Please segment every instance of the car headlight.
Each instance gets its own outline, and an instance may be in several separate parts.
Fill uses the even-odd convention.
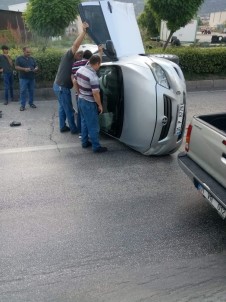
[[[159,64],[155,63],[151,63],[153,64],[148,65],[152,71],[155,78],[158,84],[164,87],[169,89],[170,87],[169,83],[167,79],[166,74],[162,67]]]

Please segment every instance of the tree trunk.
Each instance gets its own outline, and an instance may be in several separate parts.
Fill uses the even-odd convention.
[[[173,33],[171,30],[168,38],[163,47],[164,52],[166,48],[173,34]]]

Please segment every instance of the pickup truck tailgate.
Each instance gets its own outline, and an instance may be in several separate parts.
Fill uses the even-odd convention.
[[[194,117],[192,121],[192,134],[190,139],[188,155],[193,160],[209,174],[215,179],[223,186],[226,188],[226,133],[218,129],[203,121],[197,117]]]

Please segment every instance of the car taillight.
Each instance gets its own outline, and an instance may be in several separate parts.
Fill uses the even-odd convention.
[[[190,124],[187,129],[186,139],[185,148],[186,152],[190,151],[189,150],[190,136],[191,138],[192,125]]]

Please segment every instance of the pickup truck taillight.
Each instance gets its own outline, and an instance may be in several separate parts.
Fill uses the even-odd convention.
[[[187,129],[186,139],[185,148],[186,152],[190,151],[189,150],[190,136],[191,138],[192,125],[190,124]]]

